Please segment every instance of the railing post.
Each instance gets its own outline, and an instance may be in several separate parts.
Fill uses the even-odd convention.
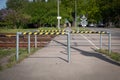
[[[70,32],[68,30],[67,35],[67,48],[68,58],[68,62],[69,64],[71,59],[70,46]]]
[[[35,35],[35,48],[37,48],[37,35]]]
[[[100,33],[100,49],[102,49],[102,33]]]
[[[28,53],[30,53],[30,34],[28,32]]]
[[[108,49],[110,55],[111,52],[111,33],[108,33]]]
[[[23,34],[21,32],[17,32],[16,35],[16,61],[20,60],[19,59],[19,35]]]

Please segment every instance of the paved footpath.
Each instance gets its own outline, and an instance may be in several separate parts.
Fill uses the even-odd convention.
[[[21,62],[22,63],[17,64],[13,67],[8,69],[1,72],[0,73],[0,80],[120,80],[120,65],[108,59],[102,55],[93,51],[94,46],[90,46],[90,43],[86,40],[80,35],[72,35],[71,40],[71,62],[69,63],[67,63],[67,54],[66,49],[67,51],[66,42],[66,36],[58,36],[53,39],[50,43],[50,44],[46,46],[46,47],[39,50],[34,54],[30,56]],[[81,45],[83,46],[80,46]]]

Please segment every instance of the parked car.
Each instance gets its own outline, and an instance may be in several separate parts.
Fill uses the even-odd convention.
[[[101,23],[100,23],[96,26],[99,27],[105,27],[105,24]]]
[[[95,27],[95,24],[92,23],[87,26],[91,27]]]

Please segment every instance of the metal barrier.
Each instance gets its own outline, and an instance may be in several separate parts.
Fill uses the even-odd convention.
[[[110,55],[111,51],[111,33],[110,32],[106,32],[107,35],[108,33],[108,52]],[[100,32],[100,49],[102,49],[102,42],[103,38],[102,40],[102,34]]]
[[[66,33],[67,37],[67,49],[68,57],[68,61],[69,63],[71,58],[70,47],[70,42],[71,38],[70,40],[70,34],[100,34],[100,49],[102,49],[102,34],[108,34],[108,50],[110,54],[111,52],[111,33],[110,32],[98,31],[73,31],[75,30],[71,31],[65,30],[67,31],[63,30],[39,30],[41,31],[29,32],[22,32],[24,33],[20,32],[17,32],[16,35],[16,59],[18,62],[19,58],[19,36],[22,35],[28,35],[28,53],[30,53],[30,35],[35,35],[34,39],[35,37],[35,48],[37,48],[37,35],[65,35]]]
[[[65,35],[66,34],[66,30],[39,30],[41,31],[33,32],[23,32],[22,35],[28,35],[26,34],[35,35]],[[79,31],[74,30],[70,31],[70,33],[75,34],[107,34],[107,32],[103,31]]]
[[[28,37],[28,53],[30,53],[31,49],[30,51],[31,47],[31,46],[30,42],[31,44],[30,35],[34,35],[35,37],[34,36],[35,40],[35,48],[37,48],[37,35],[65,35],[66,34],[69,35],[71,33],[68,34],[68,33],[64,31],[65,32],[61,31],[63,32],[57,31],[55,31],[51,33],[51,32],[46,31],[43,31],[39,32],[17,32],[16,35],[16,59],[18,62],[19,58],[19,39],[20,35],[27,35]]]

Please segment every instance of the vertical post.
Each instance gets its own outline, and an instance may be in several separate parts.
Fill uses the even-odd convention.
[[[58,19],[58,29],[60,29],[60,19]]]
[[[37,35],[35,35],[35,48],[37,48]]]
[[[58,18],[60,16],[59,9],[59,0],[57,0],[58,12]],[[58,19],[58,29],[60,29],[60,19]]]
[[[16,35],[16,59],[18,62],[19,58],[19,32],[17,32]]]
[[[76,0],[75,1],[75,27],[77,31],[77,21],[76,23],[77,19],[76,18],[77,14],[76,10],[77,6],[76,8],[77,4],[76,6]]]
[[[77,31],[79,31],[79,27],[77,25],[77,1],[75,0],[75,27]]]
[[[68,59],[68,63],[69,63],[71,58],[70,47],[70,32],[68,30],[67,37],[67,47]]]
[[[30,34],[28,32],[28,53],[30,53]]]
[[[17,32],[16,35],[16,59],[18,62],[19,58],[19,35],[23,33],[19,32]]]
[[[108,49],[110,55],[111,52],[111,33],[108,33]]]
[[[102,49],[102,33],[100,33],[100,49]]]

